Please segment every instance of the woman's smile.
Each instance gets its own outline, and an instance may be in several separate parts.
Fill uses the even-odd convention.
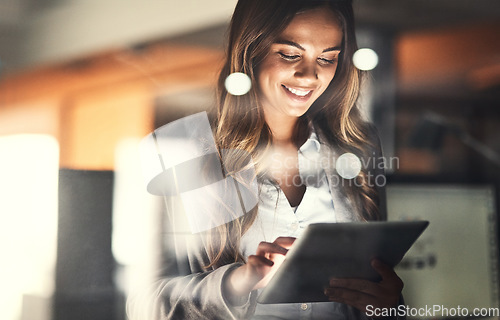
[[[316,100],[326,89],[335,75],[343,35],[340,26],[332,12],[328,10],[315,9],[297,14],[286,28],[271,46],[268,54],[259,67],[257,76],[259,91],[259,99],[268,123],[274,118],[289,118],[292,122],[305,113]]]
[[[290,86],[282,85],[286,93],[292,101],[301,102],[307,102],[311,97],[314,90],[312,89],[305,89],[295,88]]]

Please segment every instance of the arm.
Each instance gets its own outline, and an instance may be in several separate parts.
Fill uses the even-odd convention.
[[[247,263],[229,263],[217,268],[205,269],[209,261],[203,241],[205,236],[198,234],[193,234],[184,226],[188,225],[182,213],[170,218],[166,226],[169,230],[163,230],[163,267],[159,279],[146,290],[139,290],[137,295],[129,297],[127,304],[127,314],[131,320],[198,319],[247,319],[253,315],[256,305],[256,289],[263,287],[268,280],[272,271],[278,268],[294,238],[278,238],[272,243],[262,242],[259,246],[255,255],[249,256]],[[171,198],[172,206],[170,211],[182,212],[182,207],[175,207],[175,200]]]
[[[245,303],[236,306],[229,303],[223,293],[222,287],[225,280],[230,271],[240,266],[242,263],[231,263],[216,269],[207,269],[203,267],[209,264],[201,234],[193,234],[188,230],[182,229],[181,213],[164,225],[169,229],[162,231],[163,248],[162,253],[162,267],[158,279],[147,288],[139,290],[128,298],[127,305],[127,314],[131,320],[198,319],[245,319],[250,317],[256,304],[256,298],[253,294]]]
[[[247,264],[232,263],[213,270],[191,274],[185,276],[167,277],[160,280],[146,293],[142,293],[138,300],[129,300],[128,314],[132,320],[139,319],[243,319],[248,318],[253,314],[256,303],[256,289],[263,288],[281,264],[287,251],[295,239],[287,237],[280,237],[272,243],[261,242],[255,255],[250,256]],[[198,269],[195,263],[191,263],[191,268]],[[175,264],[170,270],[176,269]]]
[[[212,271],[202,272],[181,276],[165,278],[158,281],[147,291],[129,300],[128,313],[131,320],[140,319],[150,319],[154,320],[167,319],[245,319],[250,317],[253,312],[255,304],[253,295],[246,303],[240,306],[234,306],[228,303],[223,295],[222,286],[225,277],[230,270],[239,266],[235,264],[230,264]]]

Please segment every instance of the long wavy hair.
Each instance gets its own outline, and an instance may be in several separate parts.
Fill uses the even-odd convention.
[[[297,140],[300,132],[307,129],[311,122],[319,129],[330,144],[342,150],[354,153],[361,157],[368,156],[370,142],[368,125],[364,122],[356,105],[363,73],[353,66],[351,57],[357,49],[354,27],[354,18],[351,0],[239,0],[231,20],[227,44],[226,59],[218,79],[217,96],[217,105],[213,115],[216,141],[220,149],[243,150],[241,158],[245,158],[245,152],[250,153],[256,166],[257,178],[261,178],[263,171],[260,164],[272,141],[271,131],[265,121],[258,95],[257,76],[259,65],[267,55],[272,44],[288,25],[297,13],[320,7],[331,10],[337,17],[343,32],[342,46],[336,73],[329,86],[305,114],[298,119],[295,130]],[[257,214],[257,207],[241,217],[217,228],[208,233],[206,245],[210,263],[207,267],[215,268],[231,262],[244,261],[239,249],[241,237],[253,223]],[[377,192],[368,182],[366,168],[357,176],[358,184],[349,183],[343,184],[347,194],[357,209],[360,220],[379,220]],[[252,88],[249,93],[241,96],[230,95],[224,87],[225,78],[236,71],[247,74],[252,82]],[[231,173],[232,168],[238,168],[238,156],[234,151],[231,161],[225,163],[226,169]]]

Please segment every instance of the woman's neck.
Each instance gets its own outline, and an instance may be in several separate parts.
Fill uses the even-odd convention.
[[[276,116],[265,114],[265,120],[271,131],[273,140],[273,144],[278,145],[282,145],[295,144],[293,140],[294,136],[295,127],[297,122],[297,118],[291,117],[285,117],[281,115]]]

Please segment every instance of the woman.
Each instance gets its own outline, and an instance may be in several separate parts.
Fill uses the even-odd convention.
[[[397,307],[403,284],[392,269],[376,260],[372,265],[381,275],[382,281],[378,283],[355,279],[332,279],[325,293],[332,303],[270,305],[256,305],[257,290],[263,288],[272,274],[277,269],[294,240],[308,223],[378,220],[385,219],[383,186],[378,186],[373,179],[382,174],[379,164],[367,161],[373,167],[364,167],[354,180],[346,180],[338,176],[334,168],[335,159],[342,153],[351,152],[362,158],[381,159],[378,140],[372,128],[362,120],[355,104],[358,96],[361,74],[352,64],[351,58],[356,48],[351,1],[271,0],[239,0],[231,22],[226,63],[221,72],[218,85],[218,104],[214,120],[216,142],[221,149],[242,150],[251,154],[255,164],[260,188],[259,205],[246,215],[197,238],[189,237],[187,244],[181,244],[183,236],[175,233],[165,242],[172,245],[171,255],[166,258],[166,271],[161,281],[157,283],[150,299],[139,307],[156,313],[148,319],[296,319],[300,318],[319,319],[363,318],[368,304],[377,307]],[[251,78],[253,87],[247,95],[233,96],[224,89],[224,80],[232,72],[243,72]],[[226,169],[237,168],[240,158],[234,154],[225,165]],[[308,163],[321,163],[321,166],[307,166]]]

